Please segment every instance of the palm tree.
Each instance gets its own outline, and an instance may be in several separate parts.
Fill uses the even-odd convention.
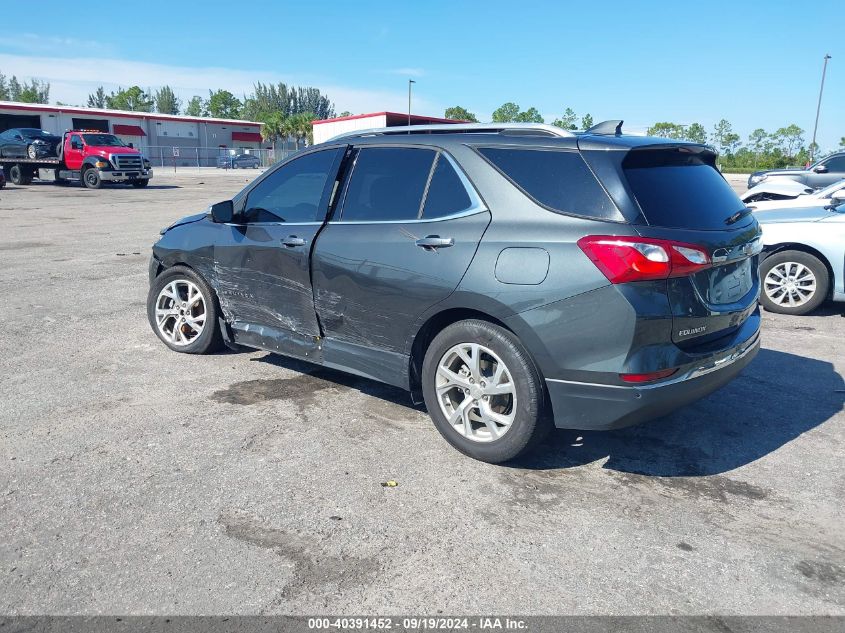
[[[292,137],[296,138],[296,128],[294,115],[283,118],[281,129],[281,133],[285,141],[285,145],[287,144],[287,140]]]
[[[274,112],[267,116],[261,128],[261,135],[264,140],[272,140],[274,155],[275,157],[276,141],[284,136],[284,118],[281,112]]]

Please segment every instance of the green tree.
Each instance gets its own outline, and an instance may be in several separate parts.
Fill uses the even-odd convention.
[[[455,120],[477,122],[479,122],[475,114],[467,110],[461,106],[454,106],[445,109],[444,118]]]
[[[553,121],[552,125],[568,130],[573,130],[577,129],[577,116],[572,108],[566,108],[562,117]]]
[[[740,141],[739,135],[733,132],[731,124],[725,119],[721,119],[714,127],[714,131],[712,135],[713,144],[718,148],[723,156],[732,154],[739,145]]]
[[[768,133],[762,128],[757,128],[748,136],[748,143],[749,149],[754,153],[753,168],[756,169],[761,153],[765,150],[767,141],[769,137]]]
[[[202,98],[199,96],[193,96],[188,102],[185,107],[184,112],[186,116],[200,117],[205,116],[205,105]]]
[[[106,106],[110,109],[143,112],[152,112],[154,101],[152,97],[138,86],[135,85],[125,90],[119,87],[117,93],[113,92],[106,98]]]
[[[647,136],[653,136],[674,139],[684,139],[684,131],[683,126],[672,122],[659,122],[647,129]]]
[[[525,111],[521,111],[517,116],[516,121],[518,122],[533,123],[544,123],[544,119],[536,108],[532,107]]]
[[[175,94],[170,86],[166,85],[156,91],[154,96],[156,111],[163,114],[179,114],[181,106],[181,100]]]
[[[796,157],[796,155],[803,146],[804,139],[803,138],[804,130],[795,124],[790,125],[777,129],[775,135],[782,140],[783,151],[787,158],[792,159]]]
[[[101,109],[106,107],[106,95],[103,87],[99,86],[95,93],[89,94],[87,104],[88,107]]]
[[[520,109],[518,105],[512,102],[507,102],[493,112],[492,117],[493,122],[501,123],[504,122],[512,122],[517,121],[520,113]]]
[[[9,88],[7,81],[6,76],[0,73],[0,100],[10,100]]]
[[[216,91],[209,90],[209,98],[206,105],[206,108],[210,116],[218,118],[229,119],[236,119],[240,117],[242,105],[240,100],[227,90],[220,89]]]
[[[288,118],[290,125],[290,130],[295,140],[297,149],[299,149],[299,142],[302,141],[304,146],[313,144],[313,132],[312,121],[315,120],[315,114],[308,112],[294,114]]]
[[[685,139],[692,142],[704,144],[707,142],[707,136],[706,129],[700,123],[694,122],[686,127],[684,134]]]
[[[594,121],[592,116],[588,113],[581,118],[581,129],[586,130],[590,128],[594,125]]]
[[[844,136],[840,138],[839,147],[841,147],[845,148],[845,136]]]
[[[21,89],[21,85],[14,74],[9,81],[9,85],[8,89],[9,95],[9,100],[14,101],[20,101]]]
[[[342,117],[347,117],[352,115],[352,113],[348,111],[342,111],[339,116]]]
[[[268,115],[261,128],[261,135],[264,140],[270,140],[272,143],[275,152],[276,141],[286,137],[287,130],[285,124],[285,118],[282,112],[278,111]]]
[[[21,86],[17,101],[28,103],[34,103],[45,104],[49,102],[50,83],[32,79],[28,82],[25,81]]]

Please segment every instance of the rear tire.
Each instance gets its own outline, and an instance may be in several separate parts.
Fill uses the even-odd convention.
[[[826,265],[816,257],[806,252],[795,250],[784,250],[765,258],[760,267],[760,274],[762,286],[760,302],[767,311],[783,314],[798,315],[808,314],[821,305],[827,297],[829,289],[829,275]]]
[[[148,319],[153,330],[162,342],[174,351],[191,354],[207,354],[220,350],[224,345],[217,318],[221,314],[216,296],[211,288],[201,276],[189,268],[182,266],[175,266],[161,273],[151,284],[147,299],[147,311]]]
[[[22,167],[18,164],[13,164],[9,169],[8,177],[10,181],[14,184],[19,186],[25,184],[25,178],[24,173]]]
[[[502,327],[480,320],[464,320],[448,326],[433,339],[426,353],[422,370],[422,389],[428,412],[441,435],[456,449],[472,458],[491,463],[505,462],[531,450],[544,438],[551,426],[551,421],[544,414],[545,395],[542,380],[527,351],[516,336]]]
[[[83,184],[90,189],[100,189],[102,185],[102,181],[98,172],[95,168],[89,167],[82,172],[81,177]]]

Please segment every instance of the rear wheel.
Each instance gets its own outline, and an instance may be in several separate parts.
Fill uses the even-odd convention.
[[[32,172],[28,167],[17,164],[13,164],[9,170],[9,180],[16,185],[26,185],[31,184],[33,176]]]
[[[829,286],[829,277],[827,268],[817,257],[802,251],[786,250],[767,257],[760,266],[762,282],[761,304],[769,311],[782,314],[803,315],[815,310],[827,297]]]
[[[511,332],[488,322],[477,320],[467,320],[450,325],[437,335],[427,350],[422,370],[423,394],[428,411],[438,430],[449,443],[464,454],[485,462],[498,463],[510,460],[529,450],[543,438],[550,427],[550,421],[543,416],[544,393],[541,379],[526,350]]]
[[[200,354],[210,353],[221,348],[223,343],[217,320],[219,313],[214,293],[205,280],[192,270],[181,266],[176,266],[164,272],[155,279],[150,288],[147,300],[148,319],[155,333],[170,349],[183,353]]]
[[[82,172],[82,180],[85,186],[90,189],[99,189],[103,185],[98,171],[94,167],[89,167]]]

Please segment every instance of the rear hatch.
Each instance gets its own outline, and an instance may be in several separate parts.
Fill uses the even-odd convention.
[[[673,316],[673,342],[684,348],[699,346],[730,335],[756,310],[759,291],[758,269],[761,231],[756,220],[715,167],[715,154],[708,148],[696,145],[635,147],[621,163],[630,190],[642,211],[641,223],[634,227],[644,237],[671,241],[698,247],[708,255],[710,260],[707,266],[688,275],[667,278],[667,292]]]

